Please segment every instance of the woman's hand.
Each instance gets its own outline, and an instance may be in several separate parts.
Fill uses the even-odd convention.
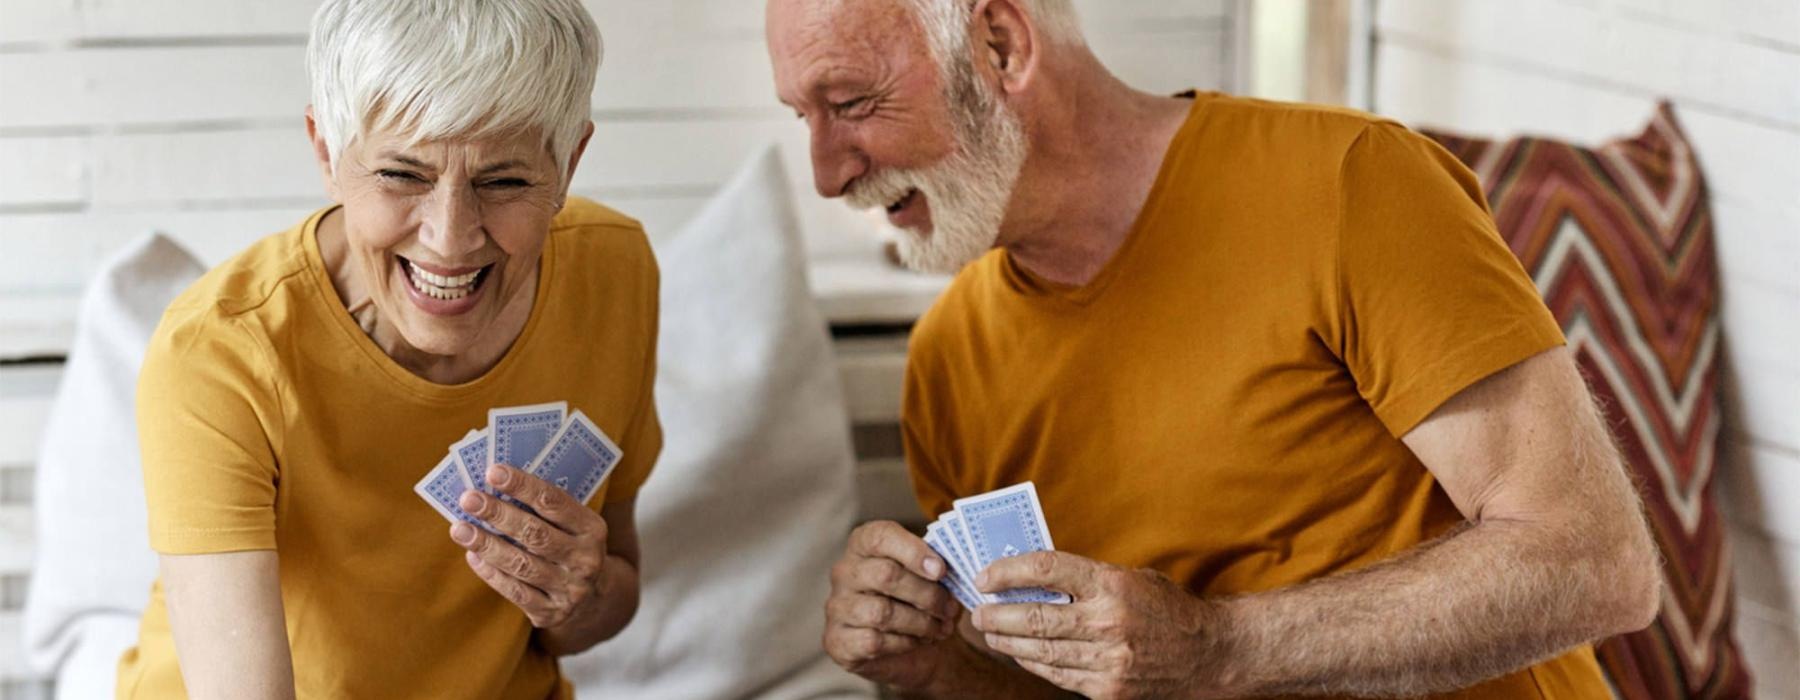
[[[451,539],[468,550],[467,559],[472,570],[491,587],[522,610],[537,629],[558,628],[574,621],[598,616],[608,596],[608,524],[601,516],[555,486],[513,467],[500,465],[489,468],[487,479],[491,486],[535,511],[531,512],[473,489],[462,496],[460,507],[512,539],[517,545],[463,522],[451,527]]]

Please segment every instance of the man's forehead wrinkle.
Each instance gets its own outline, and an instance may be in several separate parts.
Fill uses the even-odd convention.
[[[871,82],[892,78],[895,71],[903,69],[910,54],[924,52],[923,38],[910,13],[891,3],[874,0],[842,0],[859,4],[869,9],[858,11],[848,10],[837,17],[827,18],[828,24],[814,29],[808,38],[814,49],[812,71],[806,84],[810,87],[827,80],[847,79]]]

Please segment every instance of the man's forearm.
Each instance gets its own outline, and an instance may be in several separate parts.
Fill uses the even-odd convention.
[[[1223,677],[1254,694],[1351,694],[1369,696],[1414,695],[1462,688],[1545,660],[1575,645],[1641,625],[1641,594],[1616,589],[1619,581],[1642,581],[1641,560],[1619,556],[1603,537],[1571,527],[1548,533],[1542,526],[1508,522],[1489,522],[1467,527],[1385,563],[1287,589],[1220,601],[1216,661]]]
[[[539,629],[537,633],[538,644],[553,655],[562,656],[579,653],[615,636],[625,628],[636,613],[640,596],[640,581],[637,565],[614,554],[607,557],[605,570],[606,582],[602,589],[601,598],[588,615],[575,617],[556,627]]]

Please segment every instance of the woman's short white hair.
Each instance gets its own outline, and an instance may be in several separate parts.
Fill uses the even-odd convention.
[[[414,142],[452,138],[484,138],[535,129],[543,134],[559,168],[564,169],[589,120],[592,89],[603,51],[599,29],[578,0],[325,0],[314,15],[307,55],[314,118],[328,146],[333,170],[345,146],[372,130],[390,130],[410,135]]]
[[[951,60],[951,54],[965,51],[969,45],[969,27],[975,2],[971,0],[910,0],[925,29],[930,48],[941,64]],[[1026,12],[1040,37],[1051,43],[1080,45],[1085,43],[1077,14],[1071,0],[1022,0]]]

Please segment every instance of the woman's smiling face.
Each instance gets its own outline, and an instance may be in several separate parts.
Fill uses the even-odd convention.
[[[521,294],[529,296],[551,220],[563,205],[567,189],[564,176],[541,135],[531,132],[502,137],[413,143],[401,135],[373,131],[345,146],[327,184],[340,209],[346,252],[345,267],[357,290],[375,305],[378,323],[388,325],[415,351],[442,357],[457,357],[485,344],[483,336]]]

